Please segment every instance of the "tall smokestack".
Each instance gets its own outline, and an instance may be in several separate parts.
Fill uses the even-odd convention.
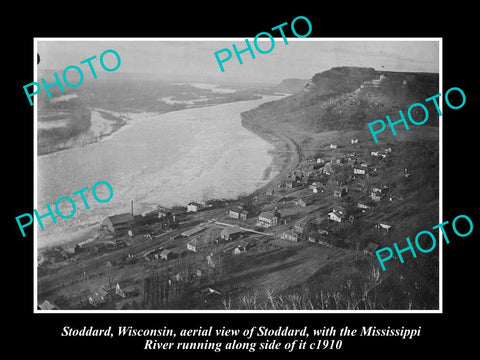
[[[133,199],[131,202],[131,214],[133,217]]]

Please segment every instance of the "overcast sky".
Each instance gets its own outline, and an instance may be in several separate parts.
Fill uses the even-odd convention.
[[[177,39],[153,41],[126,40],[93,41],[89,39],[60,41],[37,38],[37,51],[42,59],[37,69],[54,69],[61,70],[70,65],[76,65],[89,72],[87,64],[80,65],[80,61],[96,55],[98,59],[93,64],[98,73],[103,72],[98,62],[100,54],[107,49],[112,49],[118,52],[122,61],[119,69],[111,74],[123,72],[130,73],[143,73],[177,75],[208,76],[214,80],[240,80],[265,83],[277,83],[286,78],[310,79],[313,75],[336,66],[359,66],[372,67],[378,70],[425,72],[439,72],[439,40],[419,41],[405,40],[397,41],[393,39],[350,41],[329,40],[318,38],[288,38],[288,45],[281,38],[275,38],[275,46],[269,54],[262,54],[257,51],[250,39],[256,58],[252,59],[248,51],[242,54],[243,65],[239,63],[232,49],[232,44],[236,44],[239,51],[246,47],[244,38],[227,39],[185,40]],[[223,64],[226,71],[222,73],[213,53],[226,47],[232,51],[232,58]],[[259,42],[259,47],[266,50],[271,46],[270,40],[266,38]],[[112,54],[106,54],[105,59],[114,63]],[[221,58],[227,55],[223,52]]]

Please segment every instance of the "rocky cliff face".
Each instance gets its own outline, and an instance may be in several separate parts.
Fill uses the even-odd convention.
[[[335,67],[330,70],[319,73],[312,77],[311,82],[315,90],[318,95],[324,95],[349,92],[354,90],[366,81],[375,79],[379,76],[374,68],[352,67]]]

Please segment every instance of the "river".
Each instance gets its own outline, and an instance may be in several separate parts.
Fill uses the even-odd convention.
[[[37,224],[37,245],[39,249],[48,246],[70,243],[94,236],[99,222],[106,216],[130,211],[130,202],[134,200],[134,213],[139,214],[159,206],[185,205],[190,201],[200,201],[213,198],[234,198],[251,192],[265,184],[276,175],[276,171],[265,170],[271,167],[273,146],[241,126],[240,113],[258,106],[262,103],[280,98],[275,96],[266,96],[259,100],[251,100],[204,107],[192,108],[158,115],[144,114],[128,114],[133,120],[116,132],[99,142],[50,154],[39,156],[37,160],[37,209],[40,215],[47,213],[45,204],[49,203],[53,209],[57,199],[63,196],[71,196],[75,201],[77,208],[75,215],[67,220],[56,216],[56,225],[48,216],[42,220],[45,227],[42,231]],[[91,191],[92,185],[101,180],[109,182],[115,193],[108,203],[99,203],[94,200]],[[85,193],[90,209],[86,210],[80,195],[72,196],[73,192],[86,187],[90,189]],[[65,214],[71,213],[71,204],[62,200],[60,210]]]

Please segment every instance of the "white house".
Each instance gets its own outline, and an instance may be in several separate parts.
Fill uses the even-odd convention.
[[[238,255],[247,251],[247,250],[244,246],[240,246],[240,245],[236,247],[235,248],[232,253],[234,254],[232,255]]]
[[[383,223],[379,223],[375,225],[375,228],[386,230],[387,234],[391,228],[391,225],[390,225]]]
[[[187,212],[195,212],[199,210],[203,207],[203,205],[196,202],[189,202],[191,203],[187,204]]]
[[[341,222],[346,219],[347,214],[346,209],[340,206],[334,206],[332,210],[332,212],[328,213],[328,219],[338,222]]]
[[[199,246],[198,239],[195,238],[187,243],[187,249],[194,252],[197,252]]]
[[[351,144],[355,144],[358,143],[358,139],[356,138],[352,138],[351,140]]]
[[[366,173],[366,168],[364,167],[354,167],[354,174],[365,175]]]
[[[276,226],[278,222],[278,217],[271,212],[264,211],[263,210],[258,217],[257,225],[260,226],[267,228],[272,226]]]
[[[281,234],[281,238],[287,240],[295,242],[298,242],[298,234],[292,229],[286,231]]]
[[[368,205],[360,202],[358,204],[357,202],[357,207],[361,209],[369,209],[372,207]]]
[[[342,217],[337,214],[333,212],[329,212],[331,213],[328,213],[328,219],[331,220],[338,222],[341,222],[342,221]]]

